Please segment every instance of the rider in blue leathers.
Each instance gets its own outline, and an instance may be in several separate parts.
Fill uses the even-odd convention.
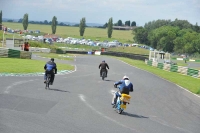
[[[133,84],[130,82],[129,77],[125,76],[124,75],[123,80],[117,81],[119,82],[114,83],[114,86],[116,89],[118,84],[119,86],[119,90],[115,92],[112,100],[112,105],[116,104],[117,98],[121,96],[121,94],[129,94],[129,92],[133,92]]]
[[[44,83],[46,83],[47,78],[47,74],[51,74],[51,78],[50,83],[53,84],[54,79],[56,73],[57,75],[57,67],[55,61],[54,63],[54,58],[50,58],[52,59],[46,63],[44,67],[45,71],[44,79]]]

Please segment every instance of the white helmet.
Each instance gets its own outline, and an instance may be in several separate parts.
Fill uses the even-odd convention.
[[[129,80],[129,77],[125,75],[123,78],[124,81],[126,79]]]

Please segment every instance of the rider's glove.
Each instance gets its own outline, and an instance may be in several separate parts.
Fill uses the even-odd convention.
[[[114,84],[114,88],[117,88],[117,86],[118,85]]]

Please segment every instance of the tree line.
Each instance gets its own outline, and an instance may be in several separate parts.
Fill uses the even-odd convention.
[[[84,36],[84,34],[86,26],[86,19],[84,16],[80,21],[80,23],[76,26],[79,26],[79,30],[80,36]],[[27,30],[28,29],[28,25],[30,22],[28,20],[28,14],[26,14],[28,13],[24,14],[23,19],[20,19],[18,22],[22,23],[24,30]],[[55,16],[53,16],[52,21],[50,21],[52,32],[52,34],[55,34],[56,32],[56,28],[58,24],[57,17]],[[108,31],[107,30],[108,38],[111,38],[112,36],[113,27],[112,27],[113,25],[112,18],[110,18],[107,25]],[[0,13],[0,24],[2,24],[2,10]],[[47,20],[44,21],[45,24],[49,24]]]
[[[145,44],[154,48],[154,49],[161,50],[166,52],[185,53],[190,54],[199,53],[200,55],[200,27],[197,23],[193,25],[186,20],[181,20],[175,19],[174,21],[168,20],[156,20],[145,23],[144,27],[137,27],[137,28],[133,30],[133,34],[135,34],[134,38],[133,38],[135,42],[142,44]]]
[[[117,23],[113,23],[113,26],[136,26],[136,22],[134,21],[130,22],[130,19],[129,21],[125,21],[125,23],[122,22],[122,20],[118,20],[118,22]],[[108,25],[107,21],[101,28],[106,28]]]

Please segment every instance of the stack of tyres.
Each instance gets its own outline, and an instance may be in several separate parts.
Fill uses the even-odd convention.
[[[20,58],[20,51],[19,50],[9,49],[8,52],[8,57],[11,58]]]

